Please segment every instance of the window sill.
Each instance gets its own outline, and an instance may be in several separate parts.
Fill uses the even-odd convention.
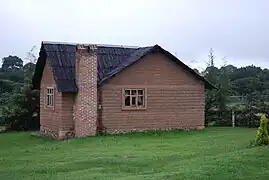
[[[45,109],[47,109],[54,110],[54,106],[51,106],[45,105]]]
[[[146,107],[134,107],[136,108],[132,107],[122,107],[122,110],[125,111],[143,111],[147,109]]]

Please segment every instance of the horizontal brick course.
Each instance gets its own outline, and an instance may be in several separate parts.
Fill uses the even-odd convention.
[[[71,137],[71,135],[74,130],[73,113],[74,93],[63,93],[57,92],[56,85],[52,74],[52,70],[47,60],[43,73],[41,81],[40,96],[40,122],[41,128],[40,126],[41,133],[47,136],[51,136],[58,139],[65,139],[66,136]],[[54,108],[46,107],[45,101],[46,95],[47,87],[54,87]]]
[[[102,124],[107,132],[117,132],[162,129],[204,129],[204,84],[200,81],[161,54],[156,54],[154,55],[149,55],[140,60],[135,64],[128,68],[101,87],[102,93],[101,97],[102,99]],[[147,110],[121,110],[121,92],[122,88],[147,88]]]
[[[134,131],[157,130],[188,129],[204,129],[204,110],[205,102],[203,82],[198,80],[191,74],[171,61],[161,54],[148,55],[116,76],[109,80],[101,87],[97,90],[97,58],[94,46],[80,46],[77,51],[76,78],[78,86],[78,93],[60,93],[56,91],[56,87],[49,64],[46,64],[41,82],[40,101],[40,105],[41,109],[40,113],[41,133],[60,139],[64,139],[74,137],[95,136],[98,130],[114,133]],[[147,108],[143,110],[122,110],[122,88],[146,88],[147,94]],[[53,109],[49,109],[45,107],[46,87],[51,86],[55,87],[55,105]],[[102,106],[97,113],[98,105]]]

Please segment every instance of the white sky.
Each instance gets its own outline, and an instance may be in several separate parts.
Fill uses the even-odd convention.
[[[144,46],[158,44],[172,53],[177,55],[182,61],[194,68],[204,67],[208,52],[211,47],[215,50],[217,58],[217,65],[223,64],[222,57],[226,57],[227,63],[238,66],[255,65],[269,68],[269,0],[132,0],[21,0],[0,0],[0,58],[10,55],[16,55],[24,59],[28,51],[35,45],[40,48],[41,41],[65,41],[83,43],[114,44]]]

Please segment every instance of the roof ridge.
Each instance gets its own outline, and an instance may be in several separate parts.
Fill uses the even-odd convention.
[[[43,44],[61,45],[81,45],[79,44],[88,45],[94,45],[101,47],[122,48],[128,48],[135,49],[149,47],[153,47],[151,46],[141,46],[127,45],[111,44],[106,44],[90,43],[81,43],[69,42],[61,41],[63,42],[51,41],[42,41]]]
[[[136,46],[126,45],[121,45],[107,44],[96,44],[98,48],[99,47],[104,47],[119,48],[126,48],[135,49],[142,48],[140,46]]]
[[[59,45],[77,45],[77,43],[71,42],[63,42],[49,41],[42,41],[42,44],[46,44]]]

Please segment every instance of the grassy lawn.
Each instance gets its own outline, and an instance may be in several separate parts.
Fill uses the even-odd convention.
[[[79,139],[58,142],[30,136],[29,133],[0,133],[0,179],[6,180],[19,179],[65,179],[63,180],[83,179],[87,180],[94,179],[126,179],[130,180],[137,179],[150,179],[154,180],[163,179],[212,179],[216,180],[229,179],[242,179],[246,180],[269,179],[269,147],[256,147],[248,148],[249,141],[255,137],[256,129],[240,128],[210,128],[199,132],[165,132],[157,134],[152,133],[145,134],[141,133],[122,136],[108,136]]]

